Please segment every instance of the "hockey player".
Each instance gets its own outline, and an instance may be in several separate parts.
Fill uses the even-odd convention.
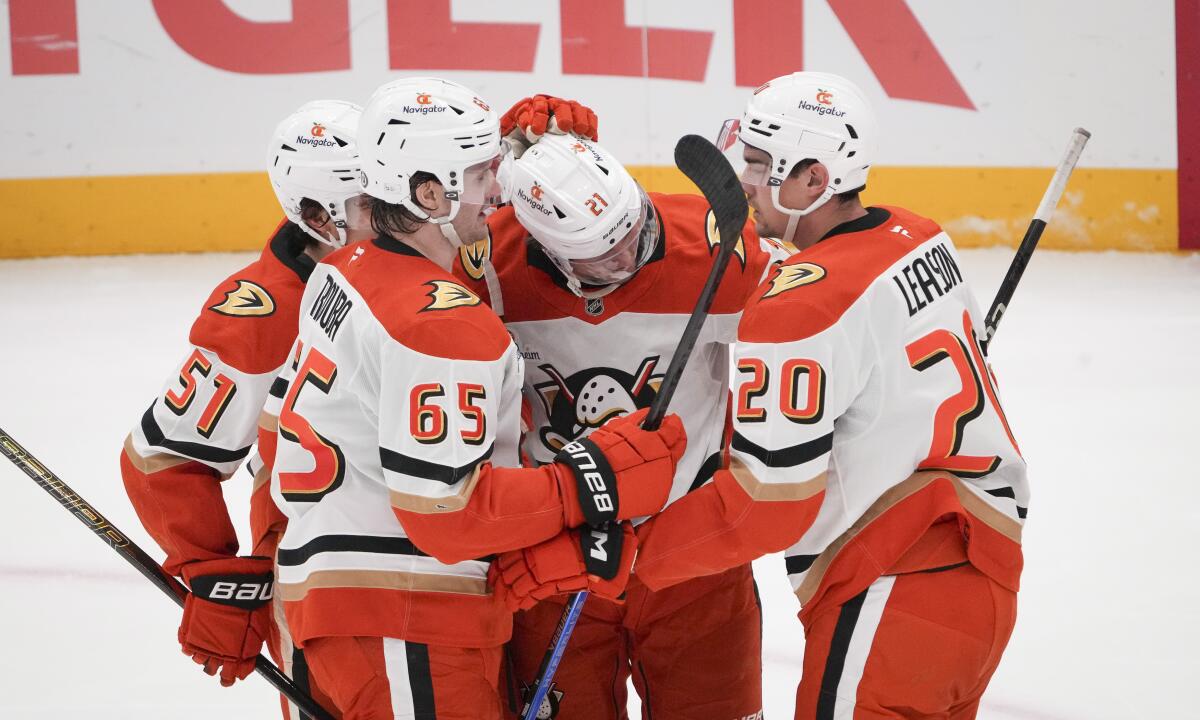
[[[658,511],[667,499],[676,460],[684,453],[684,432],[678,417],[669,417],[658,432],[641,431],[636,418],[617,420],[582,442],[563,448],[555,463],[537,469],[501,467],[516,464],[522,360],[498,317],[448,271],[460,245],[483,238],[487,213],[500,198],[496,176],[502,156],[498,117],[478,95],[457,84],[433,78],[408,78],[382,86],[362,113],[362,184],[372,199],[372,219],[379,238],[332,254],[313,273],[301,304],[300,328],[279,418],[279,440],[272,477],[272,495],[289,519],[278,553],[278,583],[294,638],[303,646],[311,673],[347,720],[385,717],[490,720],[500,717],[499,675],[502,646],[511,634],[511,613],[487,585],[489,554],[529,546],[530,570],[613,598],[623,590],[635,543],[627,522],[623,525],[624,551],[606,564],[626,570],[603,582],[582,559],[602,557],[611,545],[593,545],[584,557],[576,527],[629,519]]]
[[[372,237],[368,209],[358,183],[358,162],[355,138],[361,108],[342,101],[309,102],[278,125],[268,146],[268,176],[286,217],[257,259],[216,286],[191,328],[186,357],[125,442],[120,464],[125,487],[142,523],[167,554],[164,569],[183,578],[191,588],[178,637],[184,651],[227,686],[248,675],[265,639],[289,676],[294,655],[285,628],[276,626],[269,592],[249,604],[222,597],[216,582],[225,577],[244,575],[270,579],[280,517],[269,497],[265,476],[259,471],[251,504],[253,548],[248,556],[238,557],[238,543],[220,486],[250,454],[264,405],[295,338],[299,303],[306,281],[317,261],[338,247]],[[257,456],[251,462],[251,472],[263,465]],[[284,717],[295,716],[284,702]],[[258,450],[269,457],[269,446]]]
[[[995,381],[984,361],[978,335],[983,317],[960,269],[953,242],[933,221],[898,207],[863,207],[858,198],[873,160],[878,127],[862,91],[840,76],[799,72],[773,80],[755,91],[739,123],[746,164],[742,179],[761,233],[792,241],[801,251],[773,272],[745,309],[738,332],[733,450],[729,469],[639,528],[638,579],[655,589],[783,550],[806,634],[803,670],[797,693],[796,718],[972,718],[1013,628],[1022,555],[1020,541],[1029,495],[1024,462],[998,401]]]
[[[612,154],[589,138],[547,134],[511,165],[512,205],[489,217],[490,238],[461,252],[458,271],[465,284],[501,315],[526,363],[523,392],[532,410],[531,429],[524,438],[524,453],[536,464],[550,463],[564,445],[590,434],[610,419],[649,407],[710,269],[719,240],[711,210],[701,196],[646,193]],[[586,604],[554,681],[563,694],[563,717],[604,720],[626,717],[626,685],[631,675],[648,717],[754,718],[761,710],[761,616],[749,563],[653,593],[633,577],[623,604],[594,599]],[[729,350],[744,303],[764,277],[778,249],[746,226],[671,406],[687,426],[688,448],[676,471],[669,503],[704,485],[722,463],[727,440]],[[534,604],[530,593],[548,591],[530,586],[511,592],[532,609],[517,614],[510,651],[517,680],[531,682],[563,610],[563,597]],[[520,121],[504,128],[506,136],[523,135]]]

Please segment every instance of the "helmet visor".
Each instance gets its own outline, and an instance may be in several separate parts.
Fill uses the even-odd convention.
[[[496,155],[489,159],[469,166],[463,171],[462,188],[458,195],[459,202],[477,205],[495,206],[507,201],[506,190],[503,182],[510,159],[511,150],[509,144],[501,142]],[[447,193],[449,198],[453,190],[453,177],[451,177],[452,184]]]
[[[737,118],[726,120],[718,134],[716,144],[718,148],[725,156],[744,186],[764,186],[768,184],[769,173],[770,169],[769,158],[763,162],[752,161],[748,162],[744,153],[745,142],[741,134],[741,121]],[[742,139],[742,143],[737,142]]]
[[[569,260],[553,258],[563,271],[585,285],[605,286],[624,282],[631,278],[649,258],[658,242],[658,225],[653,206],[643,192],[641,210],[637,221],[609,250],[595,258]]]

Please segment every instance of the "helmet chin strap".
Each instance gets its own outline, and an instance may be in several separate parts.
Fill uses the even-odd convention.
[[[439,222],[431,219],[439,229],[446,240],[455,248],[459,248],[464,245],[455,228],[450,221]],[[438,220],[442,220],[440,217]]]
[[[808,215],[818,209],[830,200],[835,195],[832,185],[827,185],[825,191],[805,209],[788,208],[781,203],[779,196],[781,185],[776,185],[771,188],[772,202],[775,208],[789,216],[788,222],[783,237],[779,239],[785,243],[794,245],[794,235],[801,217]]]

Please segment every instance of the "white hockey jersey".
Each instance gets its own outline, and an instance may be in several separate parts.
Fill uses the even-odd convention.
[[[710,269],[719,239],[709,206],[701,196],[651,194],[663,234],[654,254],[633,278],[602,298],[585,300],[569,290],[561,274],[519,223],[512,208],[501,209],[489,218],[490,238],[462,249],[454,272],[501,316],[525,360],[524,396],[532,418],[522,446],[528,459],[537,464],[549,463],[564,444],[587,435],[610,419],[651,405]],[[787,252],[754,234],[753,225],[747,222],[669,409],[681,417],[687,433],[687,449],[677,468],[668,504],[708,481],[724,461],[723,452],[727,445],[728,369],[741,310],[772,262],[783,260]]]
[[[652,588],[786,548],[788,574],[801,602],[845,601],[880,575],[895,570],[932,526],[954,517],[969,561],[999,583],[1016,590],[1021,566],[1020,537],[1029,497],[1025,464],[998,401],[997,387],[978,344],[983,318],[961,272],[953,242],[934,222],[898,208],[872,207],[866,216],[833,229],[822,241],[779,266],[749,304],[740,326],[735,366],[738,375],[730,472],[720,472],[714,485],[668,509],[644,529],[637,573]],[[933,567],[947,548],[934,549],[920,560]],[[697,535],[705,536],[681,553],[676,547]]]
[[[282,595],[292,633],[301,642],[322,635],[384,636],[457,647],[485,647],[505,643],[511,632],[511,615],[488,591],[486,554],[522,547],[550,538],[563,528],[563,505],[551,470],[495,469],[493,465],[517,465],[522,361],[499,319],[480,299],[427,259],[397,240],[381,238],[339,250],[316,267],[304,296],[294,362],[282,375],[289,388],[278,409],[278,444],[271,480],[272,495],[289,520],[278,553],[277,591]]]
[[[298,309],[305,282],[315,263],[303,253],[308,237],[292,223],[284,221],[258,259],[230,276],[214,289],[192,327],[185,357],[127,438],[120,466],[127,491],[144,525],[167,554],[165,568],[175,574],[183,563],[238,554],[238,543],[219,485],[251,454],[261,414],[270,392],[283,393],[275,379],[287,360],[296,332]],[[276,514],[265,492],[257,492],[252,502],[252,526],[256,552],[271,554],[272,546],[266,536]]]

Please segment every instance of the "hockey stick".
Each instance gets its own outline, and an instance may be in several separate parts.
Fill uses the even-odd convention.
[[[985,336],[981,344],[985,356],[988,346],[1024,272],[1042,234],[1052,216],[1075,166],[1090,136],[1089,132],[1082,128],[1075,128],[1063,159],[1059,164],[1027,230],[993,301],[985,317]]]
[[[674,154],[676,165],[700,190],[714,213],[720,240],[718,251],[709,274],[679,341],[674,354],[642,426],[648,430],[657,430],[661,423],[703,326],[721,280],[735,249],[748,215],[748,205],[738,177],[724,155],[708,139],[695,135],[686,135],[677,142]],[[522,720],[534,720],[551,715],[541,715],[542,706],[552,686],[553,677],[588,595],[586,591],[573,594],[567,604],[539,668],[537,677],[531,687],[532,695],[522,712]]]
[[[182,607],[188,591],[180,582],[170,575],[153,559],[114,526],[99,512],[4,431],[0,427],[0,452],[12,462],[98,536],[106,542],[145,577]],[[260,654],[254,663],[257,672],[304,713],[318,720],[333,720],[332,716],[306,693],[298,687],[269,660]]]

